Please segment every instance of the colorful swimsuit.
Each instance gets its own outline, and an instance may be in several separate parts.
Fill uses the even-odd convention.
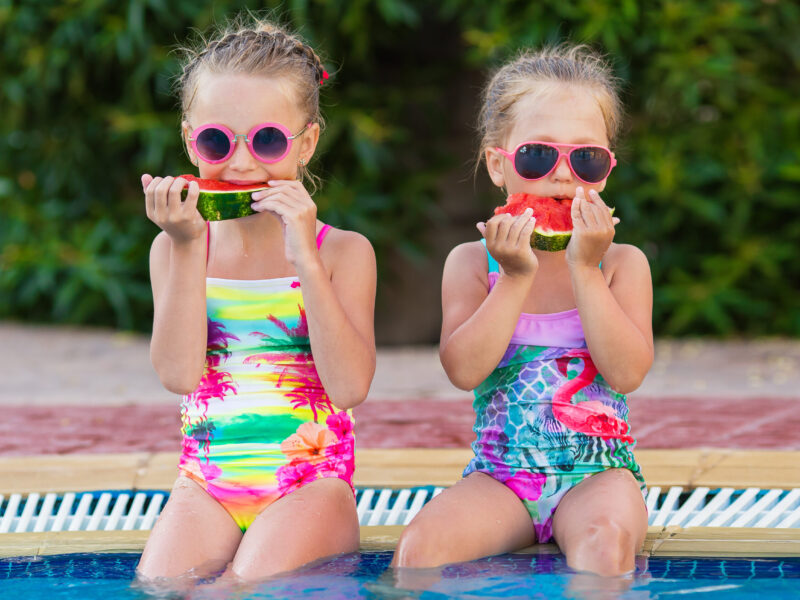
[[[523,502],[532,518],[537,541],[542,544],[552,539],[552,519],[559,502],[571,488],[592,475],[613,468],[628,468],[645,491],[644,480],[632,452],[635,441],[629,434],[628,409],[625,396],[613,391],[598,372],[589,355],[577,309],[550,314],[521,314],[508,348],[498,366],[474,391],[475,430],[477,438],[472,447],[475,454],[463,473],[483,472],[508,486]],[[489,263],[489,282],[491,290],[499,275],[499,265],[487,252]]]
[[[262,280],[239,280],[207,278],[208,342],[204,374],[196,390],[183,398],[181,410],[182,418],[183,450],[179,465],[180,472],[201,484],[225,508],[244,531],[269,504],[316,479],[327,477],[341,478],[351,486],[354,467],[353,421],[349,411],[337,411],[329,400],[317,373],[311,351],[300,283],[297,276]],[[317,236],[318,249],[330,226],[325,225]]]

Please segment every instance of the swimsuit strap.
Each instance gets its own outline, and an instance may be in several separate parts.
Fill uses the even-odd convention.
[[[319,251],[323,242],[328,232],[332,227],[328,224],[324,224],[320,230],[316,238],[316,244]]]
[[[489,273],[499,273],[499,265],[496,260],[492,257],[487,248],[488,270]],[[481,238],[481,242],[486,248],[486,242],[485,238]]]

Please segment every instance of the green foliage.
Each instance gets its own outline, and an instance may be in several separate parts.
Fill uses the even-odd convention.
[[[452,140],[476,121],[454,109],[456,90],[472,94],[461,105],[477,108],[478,82],[518,48],[567,39],[586,42],[607,51],[624,83],[628,126],[617,152],[621,162],[606,188],[622,219],[617,239],[641,246],[650,258],[656,291],[654,324],[659,334],[800,334],[800,268],[793,249],[800,247],[800,78],[800,9],[796,3],[736,0],[709,3],[576,0],[568,2],[376,0],[295,0],[268,3],[273,15],[293,24],[326,58],[333,77],[323,90],[323,110],[328,122],[317,167],[325,183],[316,197],[324,220],[363,232],[374,243],[382,266],[398,254],[421,262],[431,235],[450,226],[438,201],[444,181],[452,181],[475,151]],[[178,67],[172,48],[191,33],[246,8],[257,10],[265,4],[242,0],[192,1],[188,0],[40,0],[0,4],[0,114],[0,317],[101,324],[148,330],[151,310],[146,256],[156,229],[145,217],[138,175],[145,172],[171,174],[192,170],[180,147],[178,113],[170,88]],[[492,199],[476,196],[471,179],[452,192],[465,198],[466,221],[482,219]]]

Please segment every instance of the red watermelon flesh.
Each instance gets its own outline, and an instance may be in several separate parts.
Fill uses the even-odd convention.
[[[509,196],[505,205],[496,208],[494,214],[501,214],[505,213],[517,216],[523,213],[526,208],[531,208],[536,221],[533,234],[531,238],[531,245],[537,249],[549,251],[560,251],[566,249],[573,229],[571,213],[572,198],[556,198],[535,196],[531,194],[517,193]]]
[[[200,192],[197,209],[206,220],[222,220],[247,216],[255,213],[251,206],[252,201],[251,194],[256,191],[268,188],[268,183],[260,183],[244,185],[238,185],[219,180],[197,178],[192,175],[179,175],[190,182],[195,181],[200,185]],[[185,187],[182,193],[184,198],[189,191]]]

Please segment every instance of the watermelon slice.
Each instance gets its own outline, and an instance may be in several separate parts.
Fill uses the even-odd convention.
[[[536,221],[534,231],[531,237],[531,245],[537,249],[547,251],[560,251],[565,250],[571,237],[573,227],[571,213],[572,198],[563,199],[547,197],[541,197],[529,194],[517,193],[509,196],[505,205],[496,208],[493,214],[501,214],[505,213],[517,216],[523,213],[526,208],[531,208]]]
[[[253,192],[265,189],[269,187],[266,183],[261,183],[249,185],[237,185],[218,180],[206,179],[199,178],[192,175],[179,175],[190,182],[195,180],[200,187],[197,209],[206,221],[213,221],[231,219],[247,216],[256,213],[251,207],[252,200],[251,196]],[[184,188],[181,195],[185,199],[189,189]]]

